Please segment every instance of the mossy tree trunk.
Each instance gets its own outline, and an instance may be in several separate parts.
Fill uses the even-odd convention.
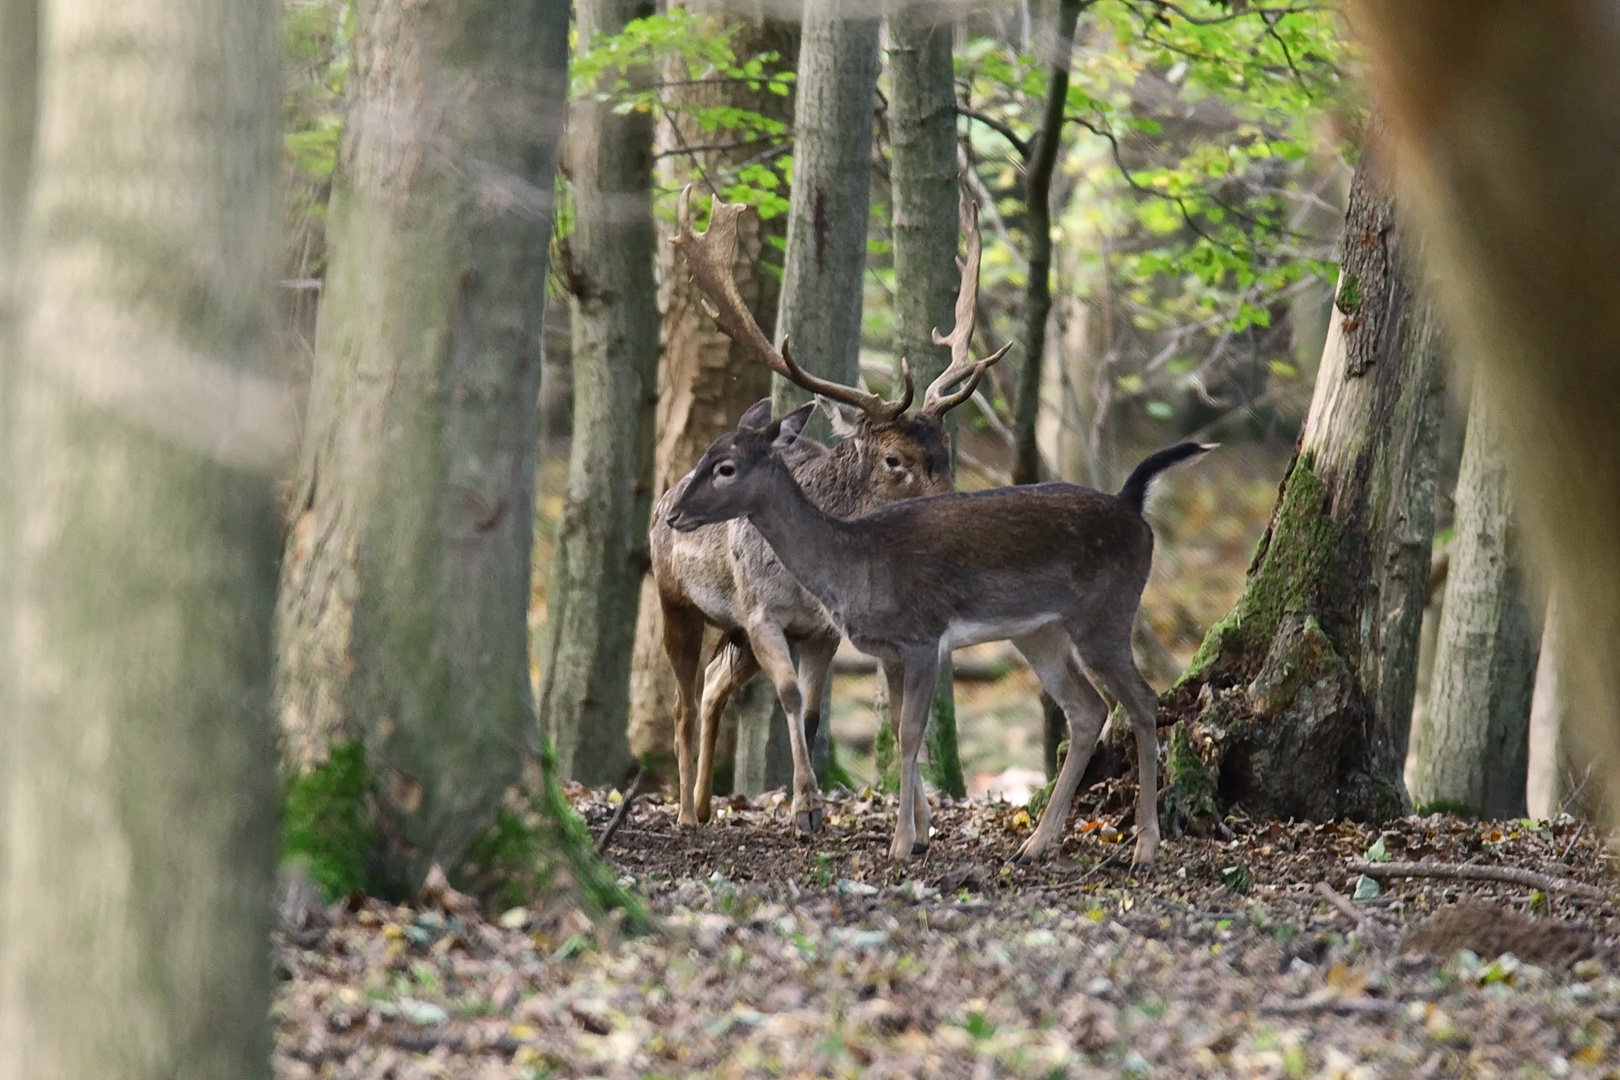
[[[565,274],[572,301],[574,417],[568,486],[548,588],[539,712],[543,730],[553,740],[562,774],[590,784],[623,783],[633,766],[626,737],[631,663],[641,583],[648,567],[647,524],[651,501],[659,319],[653,269],[655,239],[651,206],[652,117],[643,111],[617,112],[612,101],[572,101],[565,155],[575,219]],[[653,14],[652,0],[583,0],[576,8],[575,31],[582,50],[601,35],[619,33],[630,20]]]
[[[56,0],[40,7],[39,118],[31,184],[21,185],[30,121],[8,115],[0,150],[8,262],[19,193],[26,188],[15,352],[0,371],[4,467],[0,623],[0,785],[6,807],[0,851],[0,1076],[35,1079],[189,1080],[269,1077],[270,903],[275,845],[274,742],[269,703],[276,537],[271,476],[291,452],[292,416],[271,350],[271,270],[277,247],[279,37],[274,0]],[[32,98],[23,69],[33,51],[17,38],[19,4],[0,1],[1,114]]]
[[[308,423],[293,495],[278,614],[283,765],[289,785],[288,832],[329,892],[362,886],[413,894],[435,861],[455,874],[472,841],[491,827],[504,798],[539,750],[526,643],[534,506],[538,349],[553,211],[552,194],[566,85],[568,6],[563,0],[463,0],[427,6],[396,0],[365,0],[357,6],[351,101],[330,211],[331,260],[323,294]]]
[[[933,343],[932,331],[949,332],[954,323],[954,304],[960,279],[956,264],[959,231],[947,224],[956,220],[959,196],[952,24],[935,11],[914,7],[895,10],[888,27],[892,98],[889,111],[895,286],[895,356],[908,359],[918,385],[927,386],[949,365],[949,349]],[[966,793],[957,742],[953,673],[948,656],[942,663],[925,738],[929,751],[928,779],[945,794],[962,798]],[[947,412],[945,422],[954,436],[955,415]]]
[[[809,0],[804,4],[794,110],[795,153],[784,270],[776,321],[777,334],[791,338],[795,359],[806,372],[848,384],[857,382],[870,191],[871,154],[879,59],[880,20],[874,8],[870,17],[859,17],[836,0]],[[737,776],[772,789],[789,783],[792,773],[786,719],[778,703],[766,717],[763,708],[740,714]],[[776,376],[772,395],[778,416],[809,400],[806,391]],[[831,756],[829,724],[817,723],[811,755],[819,777],[826,778]],[[818,415],[808,430],[813,437],[825,438],[830,428]]]
[[[1252,563],[1245,592],[1232,612],[1208,634],[1188,670],[1164,701],[1170,718],[1193,726],[1181,739],[1202,758],[1221,808],[1239,802],[1249,813],[1311,819],[1334,817],[1378,818],[1401,812],[1408,804],[1402,778],[1433,526],[1435,443],[1443,402],[1433,320],[1409,273],[1411,251],[1396,223],[1373,147],[1365,150],[1350,193],[1335,310],[1308,418],[1270,523]],[[1193,754],[1170,767],[1172,788],[1199,789]]]
[[[770,372],[720,331],[702,307],[700,293],[670,242],[674,223],[660,220],[657,256],[661,340],[653,494],[654,501],[684,476],[713,441],[732,429],[745,409],[770,392]],[[705,133],[685,112],[698,108],[730,105],[791,123],[793,99],[730,80],[671,89],[669,105],[676,117],[658,125],[659,186],[671,190],[724,173],[760,153],[758,145],[687,153],[681,149],[735,142],[737,134],[725,129]],[[662,645],[663,613],[650,575],[643,580],[631,675],[629,741],[636,757],[672,767],[676,682]],[[777,248],[786,237],[786,214],[765,219],[750,213],[740,219],[735,277],[742,297],[765,334],[774,334],[782,260]],[[798,25],[764,17],[716,13],[733,30],[732,48],[741,58],[774,51],[783,70],[794,68],[798,47]],[[734,764],[736,704],[722,721],[722,732],[733,729],[716,751],[716,771],[729,774]],[[731,776],[717,776],[716,794],[731,790]],[[756,676],[773,699],[768,677]]]
[[[1493,412],[1484,398],[1484,383],[1475,384],[1457,490],[1455,529],[1425,719],[1412,737],[1411,792],[1415,804],[1467,810],[1491,819],[1525,816],[1531,704],[1536,679],[1538,638],[1530,612],[1508,480]]]

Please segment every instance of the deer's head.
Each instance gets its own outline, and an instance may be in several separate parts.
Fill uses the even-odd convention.
[[[772,420],[769,397],[748,408],[735,430],[715,441],[700,459],[687,486],[665,520],[676,532],[690,532],[698,528],[748,515],[763,505],[772,484],[781,480],[771,474],[777,469],[786,475],[786,467],[777,455],[798,437],[816,407],[813,403],[799,408],[779,419]]]
[[[951,334],[933,333],[935,344],[950,346],[950,366],[926,389],[921,409],[911,410],[914,388],[908,365],[901,361],[901,393],[894,399],[809,375],[796,364],[786,338],[778,349],[770,344],[743,302],[732,275],[738,220],[747,206],[712,200],[709,229],[697,234],[691,228],[689,188],[681,194],[675,244],[685,255],[694,279],[708,299],[705,306],[720,328],[756,359],[776,373],[817,395],[835,431],[864,456],[873,504],[952,491],[954,486],[949,439],[944,420],[946,413],[972,395],[985,371],[1006,353],[1008,345],[983,360],[973,361],[968,353],[974,328],[980,251],[976,207],[965,199],[962,205],[963,226],[968,239],[966,257],[957,261],[962,276]],[[768,410],[755,424],[760,431],[771,422]]]

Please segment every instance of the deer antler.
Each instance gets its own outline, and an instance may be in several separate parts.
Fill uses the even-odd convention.
[[[1011,341],[989,357],[974,363],[968,356],[976,318],[976,304],[981,248],[976,205],[964,194],[961,201],[961,218],[967,239],[966,259],[957,259],[961,282],[955,309],[955,324],[950,335],[943,335],[935,328],[932,335],[935,345],[950,345],[951,359],[949,366],[926,390],[922,412],[938,419],[973,393],[986,370],[1001,359],[1011,346]],[[954,393],[946,393],[956,383],[963,383]]]
[[[784,337],[779,351],[771,345],[740,296],[732,272],[736,246],[737,222],[747,205],[722,203],[717,196],[712,198],[709,228],[704,233],[694,233],[690,226],[690,184],[680,194],[677,232],[672,242],[686,257],[693,279],[707,298],[703,305],[720,329],[768,368],[806,390],[861,409],[874,423],[890,422],[908,409],[915,393],[908,366],[902,364],[903,391],[899,399],[887,402],[882,396],[818,378],[803,371],[792,359],[788,339]]]

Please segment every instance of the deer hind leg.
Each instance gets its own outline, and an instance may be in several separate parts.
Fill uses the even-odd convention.
[[[806,763],[810,762],[810,752],[819,724],[833,659],[839,639],[808,639],[799,645],[798,683],[803,694],[801,727],[806,748]],[[824,823],[824,813],[818,785],[812,768],[807,768],[801,773],[796,755],[792,810],[798,832],[808,834],[820,831]]]
[[[904,665],[898,662],[880,661],[880,667],[887,684],[890,722],[897,754],[900,744],[901,717],[905,698],[904,679]],[[919,784],[913,797],[912,810],[913,828],[918,835],[924,838],[925,847],[930,834],[931,816],[925,792]]]
[[[1045,690],[1061,706],[1069,726],[1069,749],[1055,783],[1051,797],[1033,834],[1020,848],[1014,861],[1029,862],[1041,857],[1061,836],[1082,777],[1106,718],[1106,709],[1101,698],[1085,677],[1076,658],[1069,634],[1059,624],[1051,624],[1032,634],[1014,640],[1014,644],[1030,664]]]
[[[891,847],[891,857],[897,861],[905,861],[927,849],[928,812],[918,761],[940,663],[936,653],[906,657],[902,698],[898,706],[892,706],[898,718],[898,745],[901,771],[896,834]],[[917,805],[921,802],[921,830]]]
[[[1132,722],[1138,753],[1139,790],[1137,814],[1137,835],[1133,863],[1149,864],[1156,858],[1160,835],[1157,807],[1158,797],[1158,749],[1156,731],[1157,698],[1136,667],[1131,651],[1130,637],[1131,623],[1127,620],[1120,630],[1100,640],[1096,634],[1084,642],[1077,640],[1081,656],[1098,681],[1100,688],[1112,695],[1123,705]]]
[[[691,739],[693,722],[697,715],[696,687],[701,657],[705,620],[697,608],[663,604],[663,644],[677,683],[674,742],[680,810],[677,824],[690,827],[698,825],[693,804],[693,769]]]
[[[801,690],[798,673],[795,669],[786,638],[780,627],[773,623],[761,623],[750,627],[750,638],[760,663],[774,683],[788,721],[794,778],[794,810],[796,827],[805,832],[815,831],[807,826],[820,827],[821,815],[820,794],[816,787],[805,734],[804,717],[808,698]]]
[[[696,821],[706,823],[711,819],[714,755],[719,725],[726,705],[734,693],[761,669],[744,635],[734,634],[720,645],[706,672],[701,709],[700,745],[694,795]]]

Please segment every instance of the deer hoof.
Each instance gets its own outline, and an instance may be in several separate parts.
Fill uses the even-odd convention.
[[[696,829],[699,823],[695,815],[683,814],[678,817],[677,824],[677,828],[688,829]]]
[[[824,811],[820,807],[811,810],[796,812],[795,821],[797,831],[803,834],[813,834],[822,830],[824,823]]]
[[[910,853],[913,857],[922,855],[927,852],[929,845],[927,841],[917,841],[912,844]]]

